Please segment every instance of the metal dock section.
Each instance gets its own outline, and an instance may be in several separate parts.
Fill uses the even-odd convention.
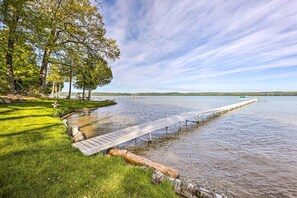
[[[198,111],[190,112],[168,117],[142,124],[130,127],[120,130],[92,138],[71,144],[80,150],[85,155],[89,156],[113,147],[142,136],[150,133],[150,139],[151,137],[151,133],[160,129],[179,123],[179,122],[191,120],[203,115],[218,115],[239,108],[257,101],[257,99],[250,99],[252,100],[245,101],[230,105],[205,111]]]

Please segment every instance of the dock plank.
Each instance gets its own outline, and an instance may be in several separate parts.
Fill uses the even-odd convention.
[[[93,141],[95,140],[93,139],[86,139],[85,142],[87,142],[95,146],[99,146],[100,144],[100,142]]]
[[[85,145],[80,142],[76,142],[78,143],[74,143],[73,146],[77,148],[83,152],[84,151],[89,151],[90,149],[90,148],[85,146]]]
[[[80,143],[86,146],[86,147],[90,147],[88,148],[93,149],[95,146],[96,148],[96,146],[90,143],[88,142],[90,141],[81,141]]]

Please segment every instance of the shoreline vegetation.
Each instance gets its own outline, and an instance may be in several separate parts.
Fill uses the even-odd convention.
[[[92,96],[129,96],[133,95],[142,96],[297,96],[297,91],[287,92],[279,91],[275,91],[273,92],[196,92],[190,93],[170,92],[163,92],[165,93],[157,92],[149,92],[137,93],[117,92],[92,92]],[[64,96],[69,93],[64,92],[60,93]],[[77,92],[72,92],[72,96],[76,96]]]
[[[61,100],[58,100],[58,109],[52,107],[53,100],[36,100],[7,104],[0,104],[0,168],[0,197],[178,197],[175,193],[168,182],[157,185],[152,184],[151,180],[152,170],[138,168],[133,166],[129,166],[121,159],[117,157],[105,157],[101,154],[90,157],[84,156],[78,149],[71,147],[71,141],[67,133],[67,128],[61,121],[60,116],[67,114],[78,109],[87,108],[96,108],[113,105],[113,101],[93,101]]]

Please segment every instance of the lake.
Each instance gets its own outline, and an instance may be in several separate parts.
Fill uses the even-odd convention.
[[[148,144],[143,140],[131,141],[122,145],[133,152],[165,165],[175,168],[181,172],[181,178],[201,186],[211,191],[231,197],[297,197],[297,97],[260,97],[267,102],[257,102],[223,115],[199,125],[193,124],[187,127],[183,123],[169,127],[168,134],[165,130],[160,130],[153,133],[153,143]],[[85,133],[87,137],[92,137],[146,122],[194,110],[205,110],[239,102],[239,97],[227,97],[201,96],[193,97],[177,96],[147,97],[143,99],[131,99],[123,97],[113,97],[118,104],[114,106],[106,107],[93,111],[87,111],[73,115],[69,119],[70,125],[78,125],[81,131]],[[94,97],[95,100],[101,100],[103,97]],[[180,126],[182,130],[178,131]]]

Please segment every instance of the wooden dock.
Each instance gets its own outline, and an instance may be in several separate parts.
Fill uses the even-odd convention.
[[[213,109],[206,111],[197,111],[185,113],[165,118],[134,126],[119,130],[106,134],[85,140],[79,142],[73,143],[73,146],[79,149],[85,155],[89,156],[113,147],[129,141],[147,134],[150,134],[151,138],[151,133],[158,130],[178,123],[184,121],[192,120],[200,116],[205,115],[218,115],[239,108],[257,101],[257,99],[253,99],[251,100],[245,101],[234,104]]]

